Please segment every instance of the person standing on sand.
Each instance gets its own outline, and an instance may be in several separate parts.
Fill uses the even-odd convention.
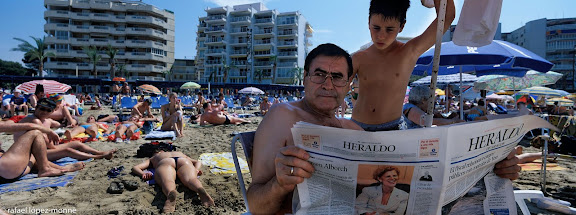
[[[198,193],[203,206],[209,207],[215,205],[214,201],[208,193],[206,192],[197,176],[202,175],[201,166],[201,162],[192,159],[181,152],[166,152],[162,150],[159,150],[150,158],[137,165],[132,168],[132,173],[140,177],[144,180],[150,180],[153,176],[157,183],[161,186],[163,192],[167,198],[163,208],[163,213],[175,212],[176,198],[178,193],[176,189],[176,185],[175,181],[177,177],[186,187],[195,192]],[[143,171],[151,167],[155,169],[155,173],[146,173]]]

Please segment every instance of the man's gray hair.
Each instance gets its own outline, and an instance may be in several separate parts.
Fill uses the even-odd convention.
[[[414,105],[422,103],[424,99],[428,99],[428,98],[430,95],[430,90],[428,86],[416,86],[412,88],[411,87],[408,99],[409,103],[416,104]]]

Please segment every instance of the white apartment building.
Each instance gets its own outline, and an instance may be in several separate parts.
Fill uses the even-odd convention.
[[[125,70],[122,74],[117,71],[116,76],[126,75],[131,80],[139,79],[148,80],[164,80],[164,73],[169,70],[174,61],[175,22],[173,12],[137,1],[111,0],[44,0],[45,10],[44,17],[46,21],[44,29],[48,35],[45,40],[49,50],[57,55],[49,58],[45,66],[49,76],[66,77],[85,77],[94,78],[92,71],[93,65],[88,59],[82,47],[93,46],[98,48],[101,58],[97,64],[98,78],[110,78],[110,68],[109,57],[105,52],[109,45],[118,50],[115,60],[117,70],[122,64]]]
[[[213,83],[234,83],[289,84],[295,84],[296,69],[304,67],[304,63],[311,41],[313,31],[311,26],[299,12],[282,12],[267,9],[263,3],[248,4],[205,9],[206,17],[199,17],[197,40],[196,70],[200,77],[200,82],[205,83],[209,81]]]
[[[172,72],[168,77],[168,81],[184,81],[188,82],[189,81],[198,82],[199,78],[199,77],[196,72],[195,64],[195,60],[191,59],[175,59],[174,63],[172,67]]]

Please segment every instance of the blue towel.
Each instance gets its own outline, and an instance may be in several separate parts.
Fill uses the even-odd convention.
[[[4,184],[0,184],[0,195],[8,192],[29,191],[45,187],[59,187],[67,185],[77,174],[77,172],[71,172],[64,175],[56,177],[44,177],[38,178],[37,174],[28,174],[14,182]],[[78,162],[78,160],[72,158],[66,157],[54,162],[59,165],[62,166]]]

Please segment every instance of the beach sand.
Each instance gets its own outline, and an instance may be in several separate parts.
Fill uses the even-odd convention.
[[[65,187],[47,188],[24,192],[13,192],[0,195],[0,206],[4,208],[17,208],[31,207],[39,209],[76,209],[78,214],[159,214],[166,199],[159,187],[148,185],[137,177],[130,174],[130,169],[144,159],[135,157],[138,146],[146,141],[142,139],[129,143],[97,142],[89,143],[90,146],[100,150],[107,150],[119,148],[113,160],[95,160],[87,163],[86,167]],[[216,207],[207,208],[202,206],[197,194],[178,184],[178,196],[175,214],[239,214],[245,211],[244,202],[238,187],[238,182],[236,174],[222,175],[217,175],[210,173],[207,167],[203,166],[203,174],[200,179],[208,193],[212,196],[215,201]],[[196,160],[202,153],[225,152],[230,152],[231,133],[236,132],[255,131],[262,117],[254,117],[248,119],[257,123],[242,125],[232,125],[205,127],[185,127],[185,137],[174,141],[174,145],[179,146],[179,150]],[[559,158],[559,165],[568,168],[562,171],[549,171],[547,179],[549,192],[568,200],[575,204],[576,164]],[[513,182],[516,188],[522,189],[539,190],[540,175],[539,171],[521,172],[521,178]],[[134,191],[125,191],[121,194],[108,194],[106,191],[110,183],[123,179],[139,181],[139,188]],[[121,166],[125,166],[124,175],[116,179],[109,180],[106,174],[111,168]],[[4,143],[1,148],[6,150],[13,142],[12,135],[0,134],[0,141]],[[88,110],[80,119],[84,122],[88,115],[113,114],[110,109],[95,111]],[[540,210],[530,205],[532,213],[556,214],[548,211]],[[250,174],[243,174],[247,184],[251,182]],[[525,151],[533,152],[538,150],[529,146]],[[238,147],[239,152],[243,151]],[[243,153],[238,153],[243,157]]]

